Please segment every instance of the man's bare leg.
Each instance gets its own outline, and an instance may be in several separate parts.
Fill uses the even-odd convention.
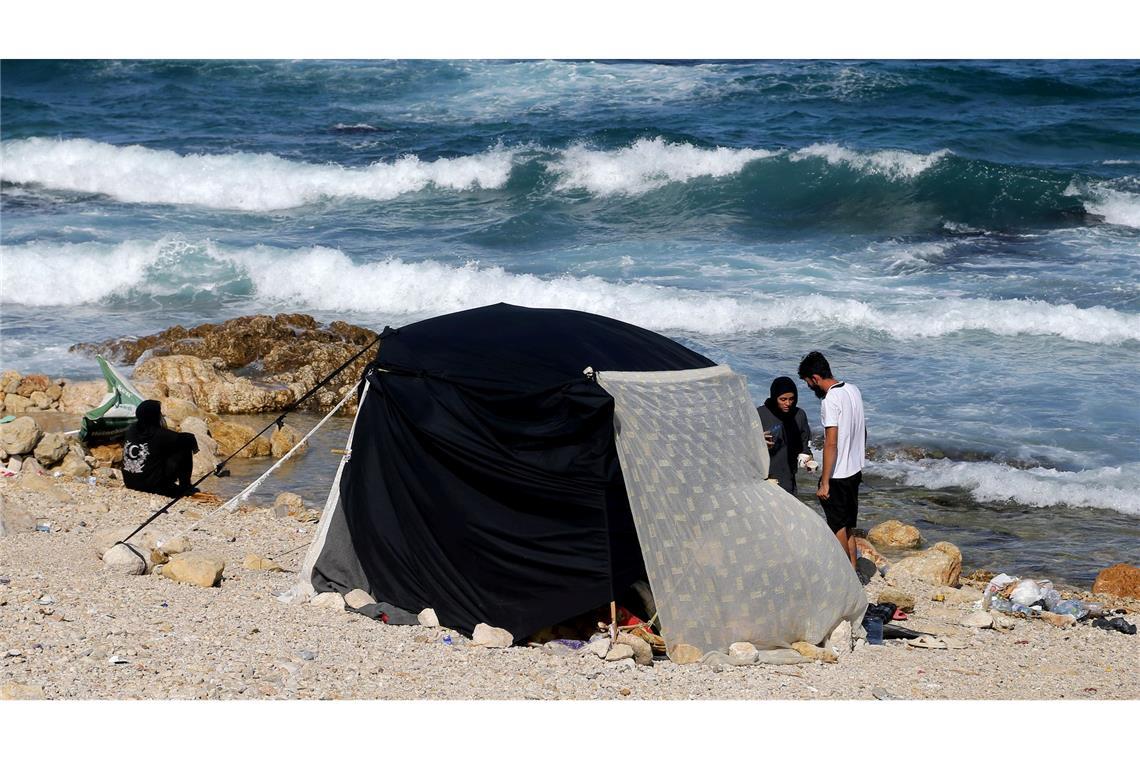
[[[846,528],[842,528],[835,532],[836,537],[849,559],[853,568],[855,568],[857,559],[855,539],[854,535],[849,535]]]

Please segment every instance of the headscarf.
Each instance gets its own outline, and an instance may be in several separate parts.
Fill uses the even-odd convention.
[[[154,400],[144,400],[136,407],[136,427],[139,434],[148,435],[161,428],[161,422],[162,418],[160,401]]]
[[[783,425],[785,450],[791,473],[795,472],[797,468],[797,457],[803,451],[802,436],[796,420],[798,409],[798,390],[793,380],[785,376],[781,376],[774,379],[770,387],[770,396],[765,400],[764,405]],[[793,403],[786,413],[781,410],[776,400],[779,396],[789,392],[793,393]]]

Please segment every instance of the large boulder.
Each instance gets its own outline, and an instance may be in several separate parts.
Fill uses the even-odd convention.
[[[271,448],[270,442],[263,437],[257,435],[258,431],[252,427],[238,422],[224,420],[220,419],[209,425],[210,436],[217,442],[219,456],[226,457],[236,454],[236,458],[251,458],[269,456]],[[253,439],[244,449],[240,448]]]
[[[83,414],[92,409],[97,407],[107,392],[105,381],[79,381],[77,382],[69,382],[63,386],[61,396],[58,401],[58,410],[71,414]]]
[[[220,460],[218,442],[210,435],[207,423],[204,419],[197,417],[190,417],[181,421],[180,432],[193,434],[197,442],[198,452],[194,454],[193,459],[192,480],[196,481],[208,473],[213,471]]]
[[[0,425],[0,446],[11,455],[23,455],[33,452],[43,435],[41,428],[32,417],[21,417],[11,422]]]
[[[291,450],[303,437],[295,428],[288,424],[284,424],[279,428],[275,428],[272,433],[270,440],[271,448],[271,456],[278,460]],[[298,449],[296,456],[304,452],[308,444],[306,443]]]
[[[956,586],[959,581],[962,558],[960,550],[950,542],[938,542],[929,549],[898,561],[891,567],[889,577],[894,577],[898,575],[912,577],[937,586]]]
[[[1099,572],[1092,587],[1092,592],[1132,598],[1140,600],[1140,567],[1119,563]]]
[[[203,410],[217,414],[255,414],[282,410],[295,399],[293,392],[286,388],[259,385],[245,377],[236,377],[229,372],[219,371],[218,366],[225,366],[221,360],[207,361],[195,356],[173,355],[150,357],[135,369],[134,378],[150,380],[166,391],[165,396],[190,401]]]
[[[69,451],[65,456],[59,468],[63,475],[72,478],[84,478],[90,475],[91,469],[84,459],[82,455],[78,454],[73,451]]]
[[[5,370],[0,373],[0,392],[5,393],[15,393],[22,379],[22,377],[19,372],[12,370]]]
[[[162,575],[167,578],[176,581],[208,588],[218,585],[222,578],[225,566],[225,562],[221,557],[203,552],[192,551],[171,557],[169,561],[162,566]]]
[[[34,450],[34,455],[37,461],[45,467],[50,468],[61,462],[68,453],[69,449],[67,437],[61,433],[46,433],[40,440]]]
[[[916,549],[922,544],[922,535],[916,527],[908,525],[896,520],[889,520],[875,526],[868,531],[867,537],[874,546],[881,548],[904,549]]]
[[[33,409],[33,404],[30,399],[13,393],[8,393],[5,397],[4,411],[9,414],[21,415]]]

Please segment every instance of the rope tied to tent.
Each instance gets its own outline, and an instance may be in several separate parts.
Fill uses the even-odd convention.
[[[163,544],[183,536],[187,536],[215,515],[224,510],[231,512],[236,510],[239,502],[247,500],[249,495],[259,488],[270,475],[305,445],[310,437],[339,411],[355,393],[356,389],[352,388],[330,412],[321,420],[300,440],[276,462],[242,491],[182,531],[164,540],[158,546],[160,550]]]
[[[322,387],[356,361],[381,340],[382,335],[377,335],[372,341],[334,370],[288,407],[271,423],[258,432],[211,470],[196,480],[181,494],[176,496],[155,512],[126,537],[115,544],[125,544],[143,529],[187,495],[194,493],[198,485],[211,476],[222,477],[224,473],[224,466],[255,440],[275,425],[283,426],[285,417],[310,398]],[[356,391],[354,386],[349,395]]]

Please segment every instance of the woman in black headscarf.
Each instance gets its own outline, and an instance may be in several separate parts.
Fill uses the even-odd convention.
[[[123,481],[128,488],[172,497],[192,493],[193,454],[198,451],[197,440],[193,434],[172,431],[163,426],[160,402],[154,400],[145,400],[136,407],[136,421],[127,428],[123,454]]]
[[[794,381],[790,377],[781,376],[772,381],[769,398],[757,408],[768,445],[770,458],[769,477],[777,479],[780,486],[791,494],[796,494],[795,474],[797,470],[799,455],[804,452],[811,460],[810,441],[810,431],[805,412],[797,406],[798,394]]]

